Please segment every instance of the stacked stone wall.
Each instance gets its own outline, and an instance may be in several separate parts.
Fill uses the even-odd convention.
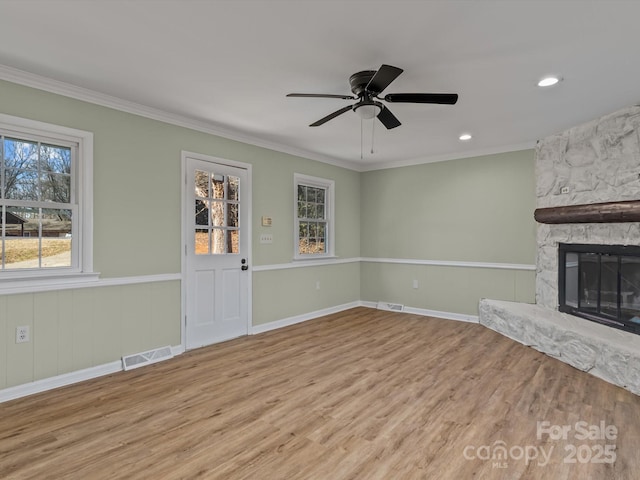
[[[640,199],[640,106],[625,109],[541,140],[536,147],[536,207],[541,208]],[[625,245],[640,245],[640,223],[613,223],[609,224],[575,224],[557,225],[537,224],[536,304],[553,309],[558,309],[558,243],[571,243]]]

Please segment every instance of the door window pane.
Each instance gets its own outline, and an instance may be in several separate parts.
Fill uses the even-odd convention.
[[[211,253],[216,254],[222,254],[227,253],[226,249],[225,234],[224,236],[225,229],[216,228],[212,230],[212,248]]]
[[[239,254],[239,230],[228,230],[227,245],[228,248],[227,253],[232,254]]]
[[[196,255],[209,254],[210,250],[209,231],[208,229],[195,229],[195,241],[194,250]]]
[[[196,169],[195,174],[195,193],[196,197],[207,198],[209,197],[209,176],[208,172],[201,171]]]
[[[227,225],[225,226],[232,227],[239,227],[238,220],[239,222],[238,210],[239,204],[228,204],[227,213]]]
[[[221,227],[225,226],[224,211],[224,202],[220,201],[213,201],[211,207],[211,217],[212,225]]]
[[[231,201],[239,201],[239,187],[240,181],[239,177],[229,175],[227,178],[228,185],[227,188],[227,199]]]
[[[213,194],[212,197],[218,199],[225,199],[224,190],[224,175],[218,175],[214,174],[212,177]]]
[[[208,226],[209,224],[209,202],[204,200],[196,199],[195,202],[195,225]]]

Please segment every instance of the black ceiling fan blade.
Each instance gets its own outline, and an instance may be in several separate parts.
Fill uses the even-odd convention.
[[[352,109],[351,105],[344,107],[332,113],[309,125],[310,127],[314,127],[319,126],[336,117]]]
[[[379,94],[404,71],[401,68],[383,64],[380,68],[374,75],[366,86],[366,90],[375,94]]]
[[[401,125],[401,122],[392,114],[390,110],[383,105],[377,117],[386,128],[389,129],[395,128]]]
[[[384,98],[385,101],[393,103],[393,102],[418,103],[443,104],[452,105],[456,103],[458,99],[458,94],[432,93],[397,93],[395,94],[387,94]]]
[[[318,98],[333,98],[349,100],[354,100],[358,98],[356,97],[347,95],[331,94],[318,94],[296,93],[291,93],[286,95],[288,97],[295,97]]]

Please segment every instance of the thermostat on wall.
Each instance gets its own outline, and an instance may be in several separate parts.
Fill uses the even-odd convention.
[[[272,226],[272,217],[264,216],[262,216],[262,226],[268,227]]]

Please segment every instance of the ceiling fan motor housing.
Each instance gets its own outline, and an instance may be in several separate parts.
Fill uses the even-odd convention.
[[[376,71],[364,71],[358,72],[350,76],[349,80],[353,94],[359,97],[363,96],[365,93],[366,87],[371,79],[375,75]]]
[[[347,95],[291,93],[286,96],[291,97],[306,97],[335,98],[347,100],[358,100],[355,104],[346,106],[309,125],[313,127],[317,127],[351,110],[357,113],[361,118],[368,119],[375,117],[388,129],[392,129],[401,125],[400,121],[393,115],[387,107],[378,100],[395,103],[425,103],[456,104],[458,94],[422,93],[411,93],[389,94],[382,98],[378,96],[404,71],[400,68],[384,64],[377,70],[367,70],[354,73],[349,79],[351,90],[355,97]]]

